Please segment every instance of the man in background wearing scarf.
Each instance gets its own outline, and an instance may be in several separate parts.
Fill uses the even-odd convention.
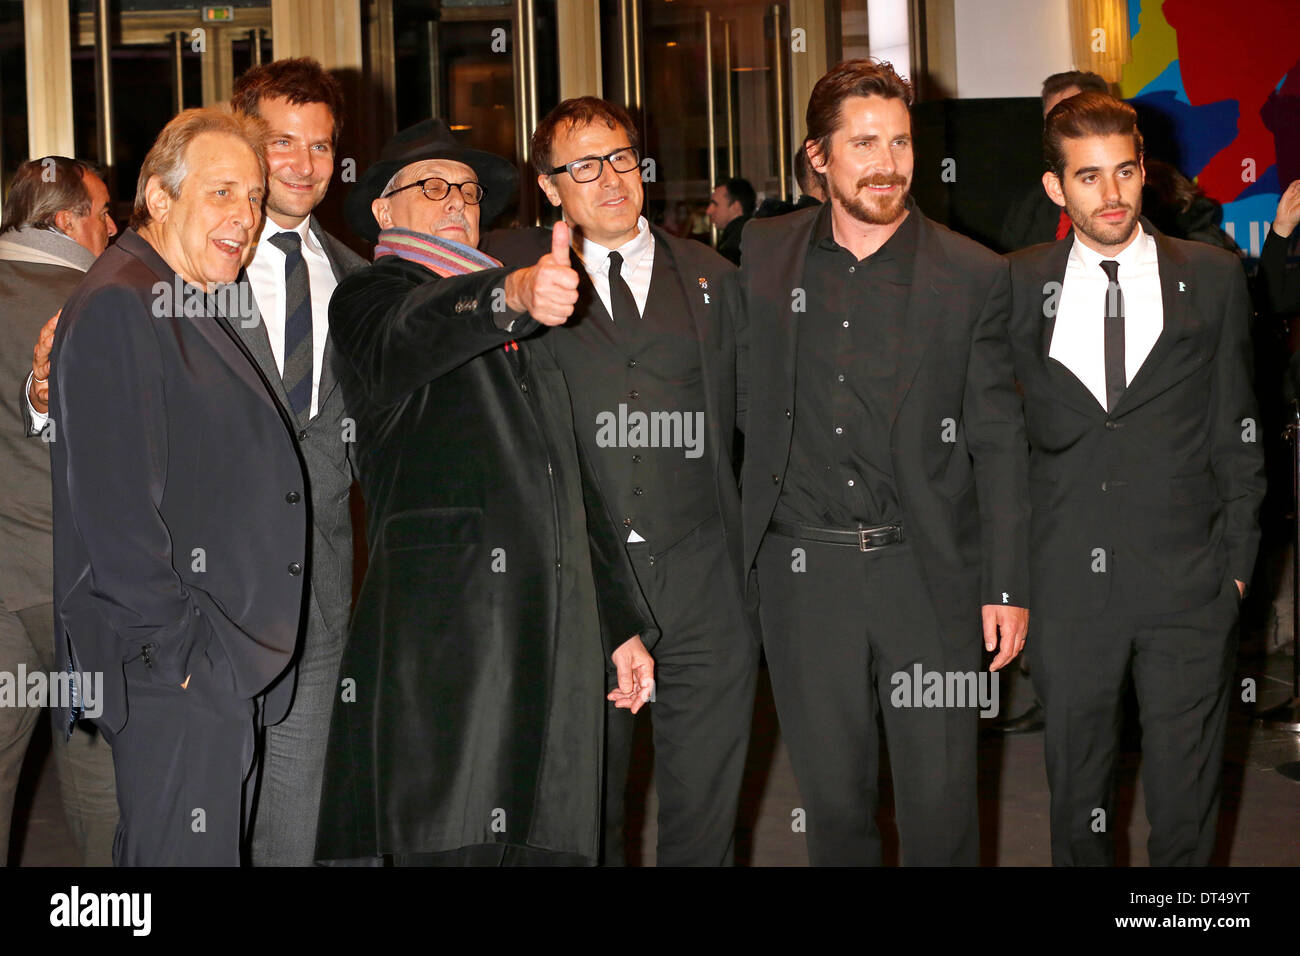
[[[54,672],[53,541],[49,442],[57,438],[47,420],[49,361],[58,312],[117,230],[109,211],[110,197],[104,182],[88,164],[56,155],[24,162],[13,179],[0,226],[0,399],[0,530],[0,672]],[[61,728],[53,734],[53,753],[76,862],[86,866],[111,866],[114,833],[118,818],[111,749],[89,722],[81,722],[69,737]],[[11,814],[24,757],[42,708],[28,705],[19,688],[19,706],[0,706],[0,866],[8,855]]]

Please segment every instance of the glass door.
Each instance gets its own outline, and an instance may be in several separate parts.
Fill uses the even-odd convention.
[[[714,238],[705,211],[714,185],[736,175],[751,181],[760,198],[791,198],[789,123],[789,15],[786,3],[757,0],[601,0],[603,79],[606,95],[629,106],[642,127],[644,155],[653,161],[646,174],[647,215],[656,223],[677,234],[710,241]]]
[[[162,0],[69,0],[74,143],[77,155],[104,165],[116,220],[123,223],[130,211],[141,164],[158,133],[179,109],[228,101],[234,77],[256,61],[270,58],[270,0],[229,0],[220,7],[174,8]]]

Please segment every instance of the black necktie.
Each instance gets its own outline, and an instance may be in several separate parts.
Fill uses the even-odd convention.
[[[1105,260],[1100,263],[1101,268],[1106,272],[1108,279],[1104,316],[1104,356],[1106,383],[1107,411],[1113,411],[1127,386],[1125,354],[1124,323],[1124,306],[1122,290],[1117,279],[1119,263],[1113,260]]]
[[[634,297],[628,285],[621,275],[622,256],[616,252],[610,252],[608,257],[609,261],[609,279],[612,317],[616,323],[629,322],[640,318],[640,314]]]
[[[301,419],[310,411],[312,395],[313,357],[312,314],[308,268],[301,251],[301,236],[295,232],[281,232],[271,238],[270,242],[285,254],[285,316],[284,347],[282,355],[282,380],[293,411]]]

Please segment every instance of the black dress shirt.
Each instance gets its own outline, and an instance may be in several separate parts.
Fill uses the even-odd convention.
[[[819,527],[848,528],[900,521],[902,516],[891,463],[890,439],[896,367],[917,242],[917,216],[913,211],[879,250],[861,261],[834,240],[829,205],[820,212],[812,233],[803,277],[807,312],[800,317],[796,362],[794,426],[786,480],[775,510],[775,518]]]

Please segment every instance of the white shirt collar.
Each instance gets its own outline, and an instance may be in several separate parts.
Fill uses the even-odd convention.
[[[1125,274],[1132,275],[1139,269],[1157,261],[1154,238],[1144,230],[1139,222],[1132,238],[1126,247],[1114,256],[1104,256],[1082,242],[1076,232],[1071,253],[1071,258],[1076,266],[1081,267],[1086,274],[1100,273],[1100,262],[1105,261],[1117,261],[1120,265],[1119,274],[1122,278]]]
[[[624,261],[619,274],[625,277],[637,270],[652,246],[653,239],[646,217],[640,216],[637,224],[638,234],[616,249]],[[578,254],[588,272],[608,275],[610,250],[604,246],[584,237]]]
[[[259,241],[259,247],[263,244],[283,256],[283,253],[267,240],[280,233],[295,232],[300,236],[305,250],[314,253],[324,255],[325,251],[310,228],[311,220],[310,214],[302,220],[299,224],[291,229],[287,229],[278,225],[268,216],[265,221]]]

